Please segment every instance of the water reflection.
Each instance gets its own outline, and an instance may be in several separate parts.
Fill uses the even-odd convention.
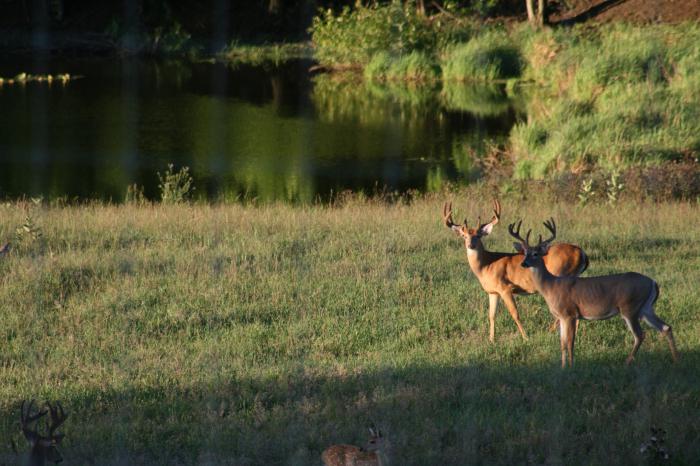
[[[483,152],[486,141],[504,139],[516,119],[517,109],[501,87],[475,88],[456,83],[442,88],[364,84],[355,79],[339,79],[330,75],[310,76],[309,62],[297,61],[278,66],[228,66],[220,64],[99,60],[63,61],[16,60],[0,62],[0,76],[12,76],[22,71],[34,73],[65,72],[86,77],[66,85],[39,83],[0,88],[0,196],[15,197],[24,194],[50,197],[123,199],[128,184],[142,184],[148,197],[157,198],[157,173],[171,163],[190,166],[197,185],[196,195],[212,198],[256,198],[267,200],[309,201],[345,189],[372,191],[378,185],[392,190],[437,189],[447,180],[468,180],[474,177],[473,157]]]

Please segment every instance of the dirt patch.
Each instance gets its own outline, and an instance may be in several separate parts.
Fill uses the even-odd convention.
[[[597,22],[605,22],[622,21],[639,24],[660,23],[678,23],[686,21],[696,21],[700,19],[700,0],[569,0],[567,7],[550,15],[550,22],[555,23],[573,23],[590,21]]]

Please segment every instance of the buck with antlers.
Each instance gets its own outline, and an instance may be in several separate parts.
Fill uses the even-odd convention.
[[[659,295],[659,288],[657,282],[646,276],[635,272],[594,277],[556,277],[545,268],[545,260],[551,250],[550,243],[556,238],[556,226],[553,219],[543,223],[552,236],[544,241],[540,235],[537,246],[529,246],[530,229],[524,240],[520,235],[520,226],[523,221],[509,225],[509,232],[518,242],[514,244],[516,249],[525,255],[522,266],[532,271],[532,277],[537,290],[544,298],[552,314],[559,320],[561,345],[562,367],[566,367],[567,357],[569,366],[573,366],[576,328],[575,324],[578,319],[593,320],[603,320],[620,314],[634,336],[634,346],[626,361],[628,365],[632,362],[644,338],[644,333],[640,324],[640,318],[659,331],[667,338],[674,361],[678,359],[677,352],[671,328],[656,315],[653,307]]]
[[[469,227],[466,218],[463,225],[456,225],[452,219],[452,203],[445,203],[443,210],[444,224],[465,240],[468,261],[471,269],[489,296],[489,338],[492,343],[495,337],[495,317],[499,296],[505,304],[512,318],[515,322],[523,338],[528,339],[520,320],[514,297],[515,294],[531,294],[537,292],[530,271],[520,266],[524,257],[522,253],[491,252],[486,250],[482,243],[482,238],[490,234],[500,219],[501,207],[498,200],[494,200],[494,216],[490,222],[481,224],[480,216],[474,228]],[[556,275],[573,276],[581,274],[588,266],[588,260],[582,248],[571,244],[559,243],[552,246],[551,251],[545,262],[546,268]]]
[[[55,463],[60,463],[63,459],[57,447],[65,435],[57,434],[56,431],[63,423],[68,418],[59,402],[54,407],[50,403],[46,403],[49,410],[45,409],[32,413],[34,402],[35,401],[31,400],[25,411],[25,401],[21,403],[20,425],[22,432],[29,443],[31,448],[28,463],[29,466],[39,466],[44,465],[46,461],[51,461]],[[29,426],[47,414],[50,413],[50,422],[48,428],[48,435],[41,435],[37,432],[36,423],[33,427]]]

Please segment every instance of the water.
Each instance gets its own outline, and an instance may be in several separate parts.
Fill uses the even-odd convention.
[[[195,196],[213,199],[255,198],[266,200],[313,201],[347,189],[371,193],[379,189],[394,191],[438,189],[446,181],[467,182],[479,174],[473,159],[492,141],[502,141],[518,117],[517,107],[500,88],[476,88],[457,83],[447,88],[364,85],[358,80],[310,74],[311,61],[294,61],[279,65],[238,65],[107,59],[53,60],[44,58],[0,59],[0,76],[10,77],[20,73],[67,73],[85,76],[64,84],[31,83],[0,86],[0,197],[11,198],[26,195],[49,198],[122,200],[129,184],[142,185],[147,197],[158,198],[158,172],[163,173],[169,163],[190,167],[196,183]]]

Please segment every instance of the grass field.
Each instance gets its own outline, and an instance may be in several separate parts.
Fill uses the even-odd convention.
[[[613,207],[502,199],[505,224],[522,215],[529,227],[552,215],[558,220],[560,239],[581,244],[592,261],[587,276],[631,269],[650,275],[661,285],[657,314],[673,326],[682,360],[673,366],[666,343],[650,332],[631,368],[622,364],[633,342],[621,319],[581,324],[575,369],[561,371],[558,336],[545,330],[552,320],[540,297],[519,298],[521,317],[531,340],[523,341],[503,307],[499,307],[495,344],[488,344],[487,297],[469,271],[463,244],[439,222],[443,200],[454,199],[457,218],[489,215],[488,196],[474,190],[398,204],[352,199],[336,206],[222,205],[31,207],[31,230],[42,235],[23,234],[9,255],[0,259],[0,414],[0,464],[17,464],[10,439],[27,451],[17,427],[20,400],[30,398],[60,400],[70,413],[61,449],[67,465],[175,464],[238,465],[319,465],[321,450],[333,443],[363,443],[370,423],[378,424],[390,441],[391,465],[481,464],[486,465],[543,464],[551,465],[657,464],[639,451],[654,425],[664,428],[671,458],[662,464],[695,464],[700,456],[700,329],[696,314],[700,304],[700,209],[696,203],[657,204],[623,203]],[[0,239],[13,237],[26,216],[20,203],[0,206]],[[485,243],[493,250],[513,249],[504,224]]]

